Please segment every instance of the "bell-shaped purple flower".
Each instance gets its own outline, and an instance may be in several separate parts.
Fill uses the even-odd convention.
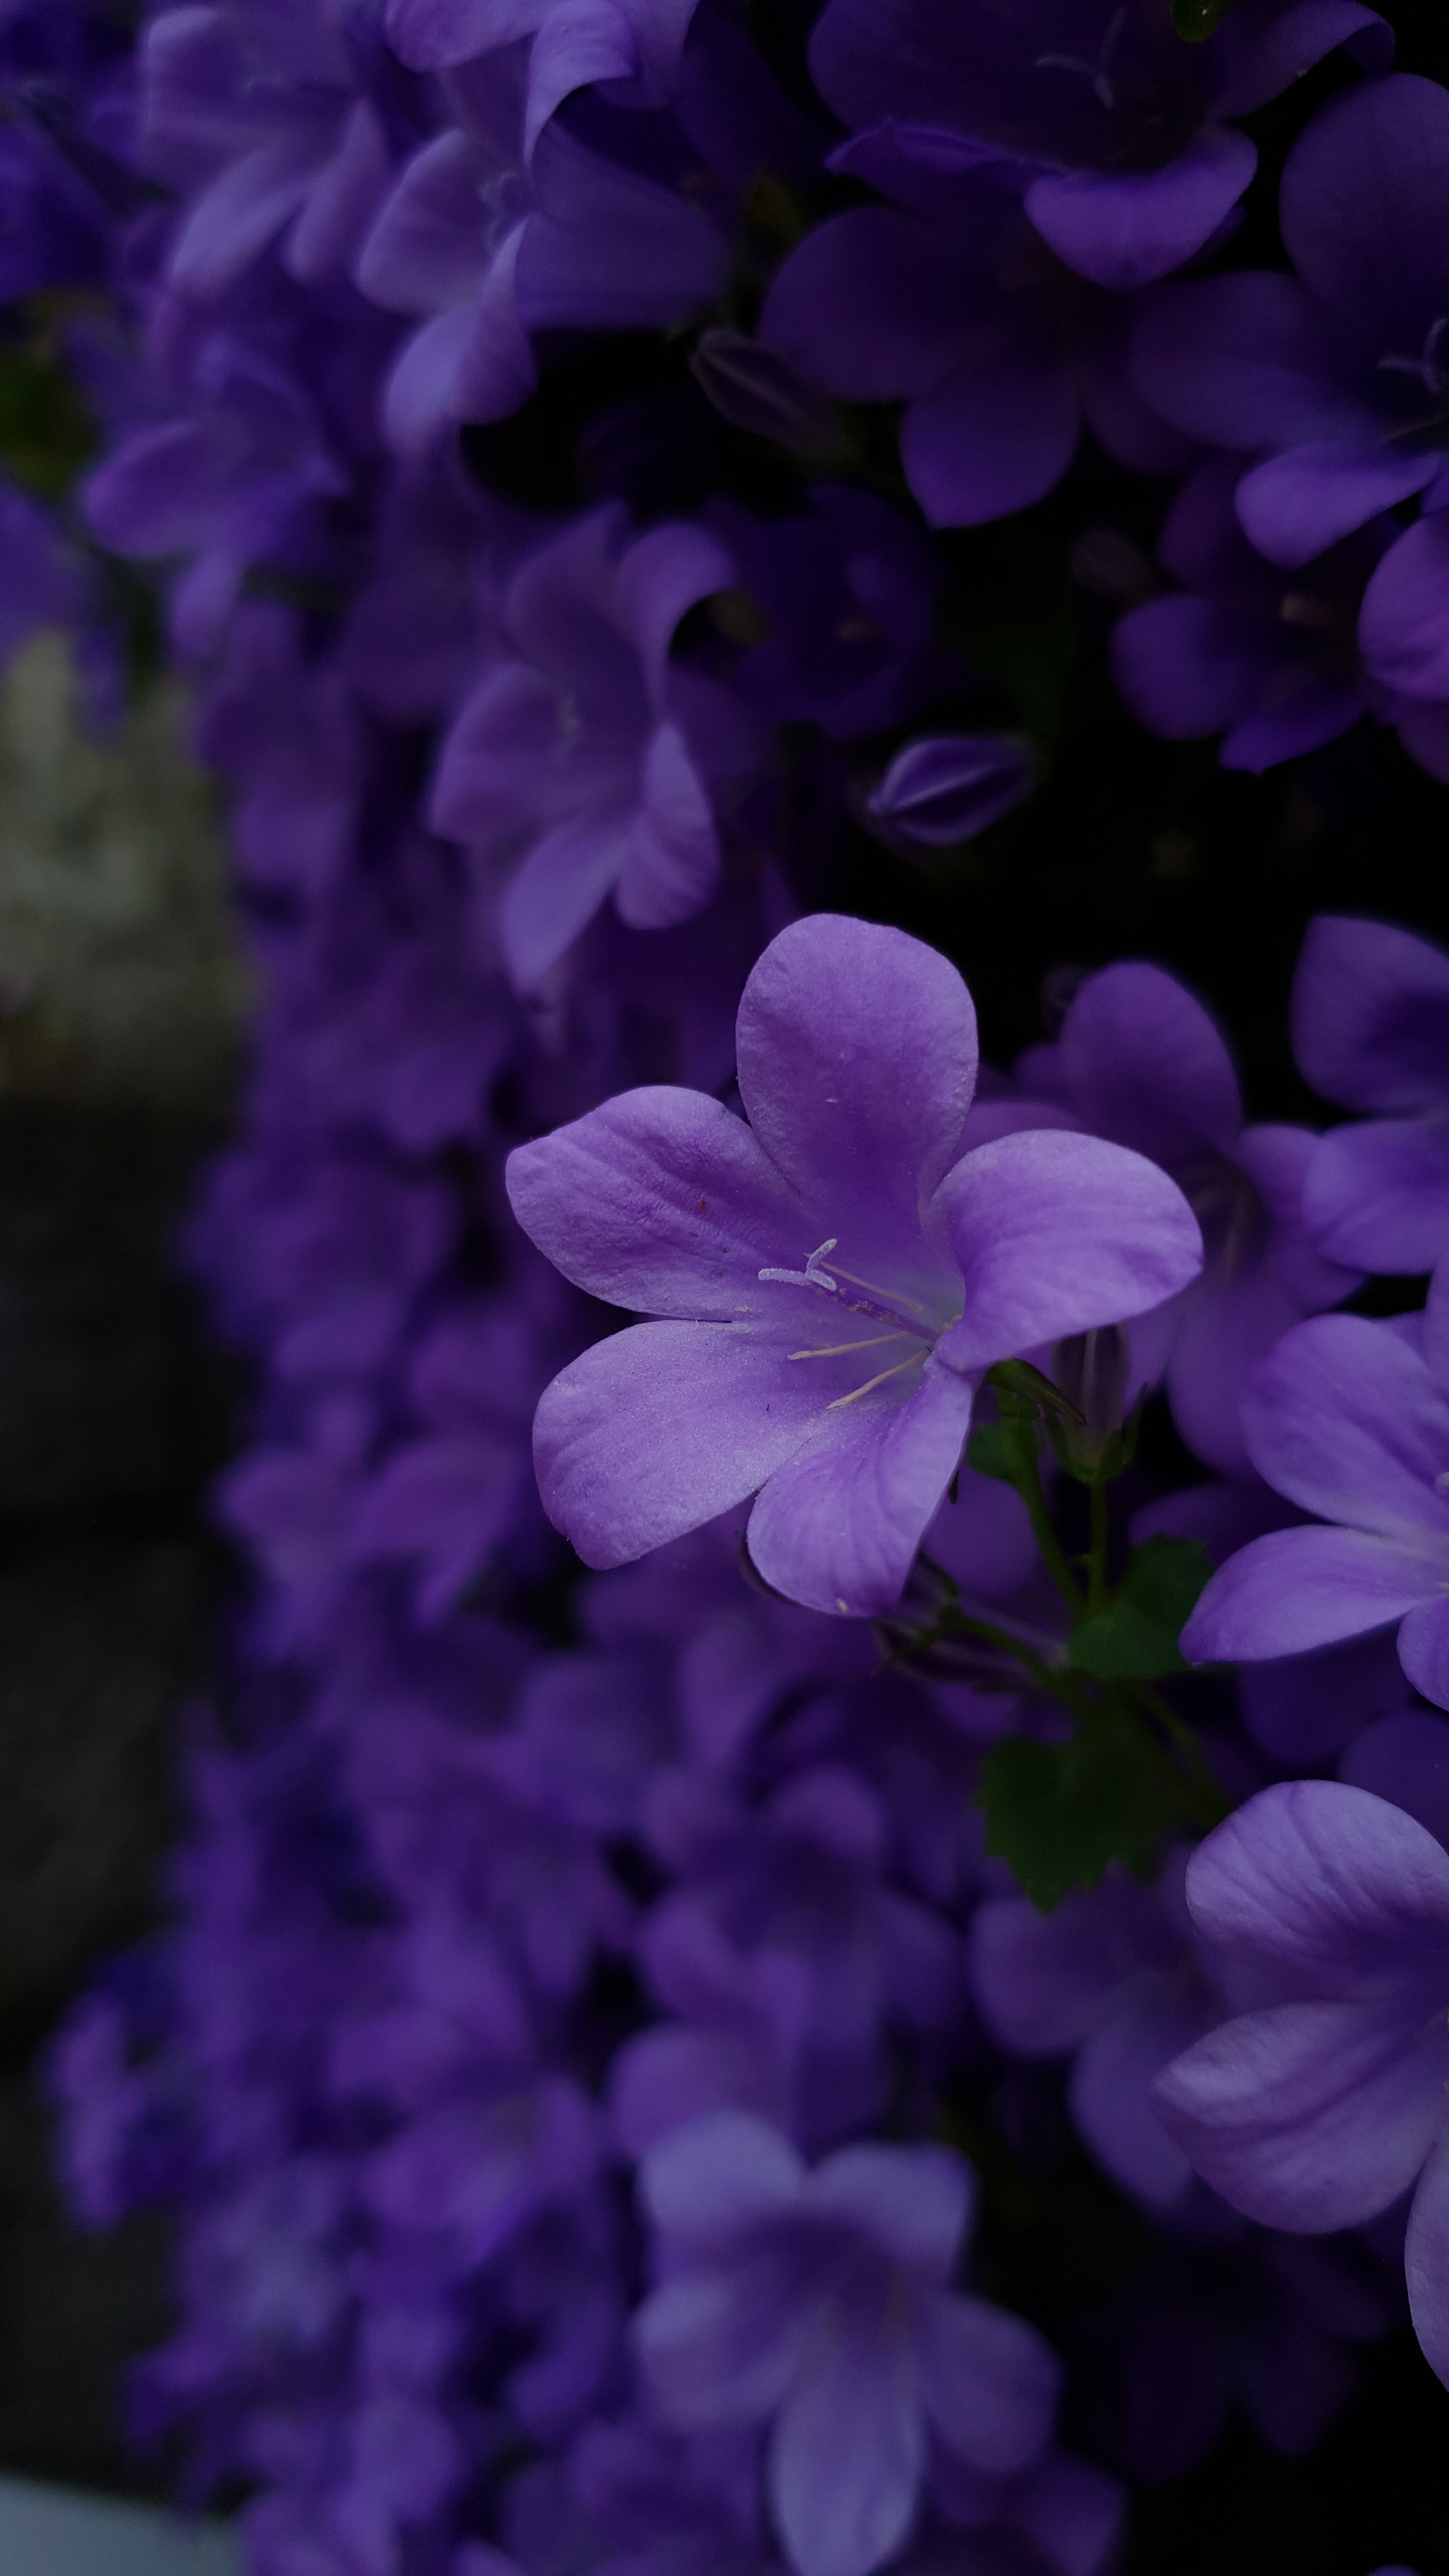
[[[1295,1054],[1305,1077],[1324,1098],[1370,1117],[1333,1131],[1317,1146],[1305,1187],[1305,1213],[1315,1239],[1329,1256],[1377,1271],[1419,1273],[1432,1269],[1449,1248],[1449,961],[1440,949],[1408,932],[1369,920],[1325,914],[1310,923],[1295,979],[1292,1008]]]
[[[613,104],[654,108],[667,102],[677,85],[682,49],[699,0],[387,0],[388,37],[402,60],[416,70],[456,69],[519,38],[530,37],[526,129],[529,152],[554,111],[572,91],[599,85]]]
[[[494,663],[461,707],[442,747],[431,803],[433,825],[509,876],[499,911],[502,945],[515,981],[527,986],[546,974],[610,896],[621,917],[635,929],[665,928],[701,910],[717,889],[721,850],[705,774],[741,757],[748,723],[719,689],[672,666],[669,649],[679,621],[695,603],[734,581],[733,567],[718,542],[696,527],[665,525],[629,542],[623,511],[614,504],[579,521],[525,561],[508,589],[503,616],[511,655]]]
[[[534,1452],[546,1509],[591,1564],[621,1564],[758,1494],[749,1525],[750,1552],[767,1582],[806,1606],[863,1617],[891,1607],[960,1460],[976,1389],[994,1361],[1154,1306],[1194,1277],[1202,1259],[1198,1224],[1174,1183],[1140,1156],[1085,1136],[1044,1130],[961,1151],[977,1070],[975,1011],[955,968],[915,939],[845,918],[821,914],[781,932],[752,972],[739,1008],[736,1066],[748,1125],[704,1095],[660,1088],[621,1096],[509,1159],[508,1188],[518,1221],[568,1278],[618,1305],[660,1318],[600,1342],[552,1383],[537,1412]]]
[[[811,65],[824,97],[856,133],[886,123],[972,142],[983,159],[1017,164],[1029,220],[1060,259],[1087,279],[1119,292],[1158,279],[1205,247],[1234,208],[1257,166],[1254,145],[1225,121],[1264,105],[1338,45],[1380,68],[1392,55],[1392,36],[1377,12],[1347,0],[1255,0],[1197,46],[1182,43],[1167,0],[1018,0],[1007,10],[989,0],[829,0],[812,39]]]
[[[1257,1983],[1265,2002],[1201,2040],[1157,2080],[1160,2115],[1199,2171],[1233,2204],[1269,2226],[1310,2235],[1365,2224],[1417,2186],[1409,2219],[1405,2262],[1414,2324],[1434,2369],[1449,2376],[1449,1855],[1415,1817],[1364,1789],[1307,1779],[1268,1788],[1215,1831],[1188,1866],[1187,1897],[1200,1933]]]
[[[682,2431],[769,2425],[767,2482],[771,2513],[797,2576],[869,2576],[905,2539],[918,2504],[931,2436],[975,2470],[1002,2476],[1028,2468],[1049,2440],[1059,2369],[1044,2341],[1021,2320],[949,2286],[971,2218],[974,2177],[958,2156],[943,2147],[847,2146],[809,2172],[779,2133],[743,2113],[723,2112],[689,2124],[654,2148],[641,2169],[642,2195],[659,2237],[662,2279],[636,2317],[637,2346],[657,2408]]]

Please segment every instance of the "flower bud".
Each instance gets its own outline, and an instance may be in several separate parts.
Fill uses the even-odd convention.
[[[1031,794],[1037,782],[1037,765],[1031,745],[1021,736],[1005,734],[927,737],[904,747],[866,803],[866,816],[882,840],[932,849],[948,848],[970,840]]]
[[[835,404],[801,377],[784,357],[743,333],[720,325],[703,331],[690,358],[690,369],[712,407],[733,426],[781,445],[806,461],[821,464],[843,462],[847,444]]]
[[[1122,1325],[1111,1325],[1081,1333],[1054,1346],[1052,1379],[1074,1409],[1074,1414],[1051,1419],[1050,1430],[1062,1465],[1087,1482],[1117,1474],[1128,1462],[1131,1451],[1123,1430],[1132,1356],[1130,1335]]]

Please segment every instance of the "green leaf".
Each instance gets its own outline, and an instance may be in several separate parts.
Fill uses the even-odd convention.
[[[1234,4],[1234,0],[1173,0],[1172,21],[1176,34],[1187,43],[1201,43],[1211,36]]]
[[[1105,1717],[1093,1720],[1065,1742],[1049,1743],[1017,1735],[1001,1738],[986,1755],[976,1798],[986,1817],[986,1851],[1007,1861],[1027,1894],[1041,1911],[1051,1911],[1072,1888],[1092,1888],[1115,1859],[1143,1878],[1151,1874],[1162,1838],[1188,1821],[1191,1794],[1181,1776],[1144,1728]]]
[[[1022,1432],[1031,1428],[1015,1421],[982,1424],[971,1432],[967,1447],[967,1464],[975,1472],[1014,1485],[1022,1473]]]
[[[1081,1623],[1070,1638],[1068,1658],[1073,1667],[1100,1680],[1150,1680],[1185,1669],[1178,1642],[1183,1627],[1209,1577],[1212,1568],[1200,1541],[1156,1536],[1134,1549],[1110,1604]]]

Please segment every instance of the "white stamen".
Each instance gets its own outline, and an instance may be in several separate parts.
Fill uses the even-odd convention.
[[[756,1274],[762,1283],[791,1284],[821,1288],[832,1294],[838,1293],[836,1280],[816,1267],[823,1255],[835,1249],[839,1238],[827,1238],[808,1256],[804,1271],[797,1271],[776,1267],[764,1267]]]

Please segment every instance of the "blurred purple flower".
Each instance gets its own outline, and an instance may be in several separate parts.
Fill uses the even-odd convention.
[[[387,0],[387,27],[391,42],[403,61],[418,70],[456,69],[519,38],[530,37],[525,144],[530,154],[548,119],[574,89],[598,84],[614,105],[655,108],[667,102],[678,85],[681,55],[699,0]]]
[[[1015,734],[929,736],[908,744],[896,755],[877,787],[865,798],[864,812],[882,839],[909,852],[948,849],[971,840],[1029,797],[1037,782],[1037,762],[1029,742]]]
[[[1410,933],[1369,920],[1322,914],[1308,928],[1294,986],[1291,1015],[1299,1068],[1322,1097],[1373,1118],[1332,1131],[1317,1147],[1305,1187],[1305,1213],[1315,1238],[1330,1257],[1353,1260],[1367,1269],[1415,1273],[1430,1270],[1449,1247],[1449,1135],[1443,1116],[1449,1105],[1449,962],[1440,949]]]

